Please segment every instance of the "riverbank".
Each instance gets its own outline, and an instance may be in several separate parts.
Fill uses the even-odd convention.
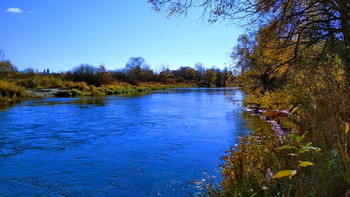
[[[38,97],[63,97],[86,96],[98,96],[115,95],[127,93],[131,93],[142,92],[146,91],[159,90],[171,88],[188,87],[198,87],[193,84],[181,84],[173,85],[158,83],[142,83],[137,86],[133,86],[128,84],[124,84],[124,86],[117,85],[119,86],[112,85],[97,87],[92,86],[86,87],[66,89],[53,88],[49,89],[41,89],[27,90],[28,93],[34,95]]]
[[[219,69],[201,69],[201,72],[189,67],[182,67],[177,70],[165,70],[159,73],[154,73],[153,70],[147,69],[143,70],[137,66],[131,71],[129,67],[115,71],[107,71],[103,66],[99,68],[89,65],[81,65],[75,68],[71,71],[58,73],[50,73],[47,71],[40,73],[33,70],[29,70],[25,72],[18,72],[13,66],[9,64],[11,68],[10,71],[1,71],[2,68],[0,64],[0,103],[12,103],[24,99],[42,97],[63,97],[86,96],[99,96],[112,95],[162,89],[181,87],[233,87],[233,79],[230,73],[227,69],[222,71]]]
[[[172,88],[189,87],[197,87],[197,85],[193,83],[185,83],[169,84],[157,82],[144,82],[137,85],[132,85],[128,83],[122,82],[105,85],[98,87],[92,85],[88,85],[84,82],[75,83],[70,81],[65,84],[60,86],[47,88],[43,88],[27,89],[24,87],[19,86],[14,83],[0,80],[0,102],[4,104],[7,103],[11,103],[26,99],[34,98],[57,97],[65,97],[88,96],[92,96],[90,97],[99,96],[116,95],[126,93],[132,93]]]
[[[343,104],[349,98],[349,94],[345,90],[340,90],[336,95],[330,95],[317,98],[317,104],[310,107],[310,103],[304,103],[297,105],[293,105],[287,102],[285,104],[289,110],[281,110],[279,102],[275,107],[266,101],[272,101],[263,97],[259,97],[259,102],[252,102],[251,96],[246,96],[245,101],[246,108],[251,103],[257,103],[258,108],[245,111],[243,117],[246,121],[246,126],[252,131],[249,135],[240,138],[240,143],[232,147],[223,158],[222,173],[223,179],[220,189],[213,189],[214,196],[342,196],[349,192],[348,181],[350,177],[349,170],[349,148],[347,144],[348,138],[349,122],[338,121],[347,119],[340,113],[348,114],[349,108]],[[270,99],[272,95],[264,95]]]

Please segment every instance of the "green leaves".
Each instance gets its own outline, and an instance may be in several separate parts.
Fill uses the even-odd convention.
[[[281,147],[278,148],[278,150],[295,150],[300,154],[302,154],[310,151],[311,150],[318,152],[322,150],[320,148],[311,146],[312,144],[312,142],[310,142],[304,145],[301,145],[301,143],[305,136],[305,134],[300,136],[294,133],[290,135],[294,142],[296,142],[296,144],[295,146],[291,145],[285,145]]]
[[[298,148],[294,146],[286,145],[283,146],[278,148],[279,149],[291,149],[298,150]]]
[[[281,147],[278,148],[278,150],[289,150],[289,152],[295,152],[288,154],[296,157],[300,157],[302,153],[310,152],[308,151],[312,150],[317,152],[322,150],[320,148],[311,146],[312,142],[307,143],[303,145],[301,143],[305,136],[305,134],[303,135],[299,135],[294,133],[290,135],[290,136],[293,141],[292,145],[285,145]],[[289,177],[290,180],[297,172],[297,170],[284,170],[276,173],[272,178],[276,179],[284,177]],[[315,164],[309,161],[299,161],[299,165],[297,166],[300,170],[300,167],[306,167],[314,165]]]
[[[299,154],[300,152],[301,154],[306,152],[310,152],[308,151],[313,150],[317,152],[321,151],[321,148],[311,146],[310,147],[311,143],[307,143],[309,144],[304,145],[303,144],[299,150]]]
[[[290,135],[293,140],[297,143],[300,143],[304,138],[307,133],[306,131],[305,134],[301,135],[301,136],[297,134],[293,133]]]
[[[293,176],[296,174],[297,174],[297,170],[282,170],[284,171],[280,171],[275,174],[272,178],[276,179],[284,177],[289,177],[290,180],[292,177]]]

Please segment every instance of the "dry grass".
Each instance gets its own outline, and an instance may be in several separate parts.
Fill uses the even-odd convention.
[[[13,82],[9,82],[2,80],[0,80],[0,101],[3,102],[9,101],[11,102],[17,99],[21,99],[23,98],[30,97],[30,95],[26,92],[25,88],[18,86],[14,83]]]

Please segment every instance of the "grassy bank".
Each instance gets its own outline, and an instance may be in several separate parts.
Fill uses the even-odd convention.
[[[79,86],[74,86],[70,88],[66,88],[66,91],[61,91],[55,96],[59,97],[90,96],[100,96],[115,95],[127,93],[132,93],[149,91],[154,90],[162,90],[170,88],[189,87],[198,87],[194,84],[188,83],[168,84],[152,82],[146,82],[144,83],[139,83],[137,86],[126,83],[122,83],[106,85],[99,87],[92,86],[88,86],[85,84],[79,84]]]
[[[187,82],[189,83],[181,83],[169,84],[158,82],[143,82],[136,85],[132,85],[126,82],[115,82],[97,87],[94,85],[89,85],[85,82],[76,82],[63,80],[59,78],[51,76],[39,76],[37,75],[32,78],[28,78],[12,79],[7,81],[3,80],[0,80],[0,103],[11,103],[30,98],[36,98],[41,96],[34,93],[37,91],[43,89],[49,89],[56,88],[60,90],[53,96],[60,97],[90,96],[99,96],[116,95],[126,93],[132,93],[148,91],[155,90],[159,90],[171,88],[186,87],[197,87],[196,83]]]

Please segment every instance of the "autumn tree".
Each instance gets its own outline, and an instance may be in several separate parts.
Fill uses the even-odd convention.
[[[186,80],[194,80],[198,75],[197,71],[194,69],[190,67],[180,67],[179,69],[173,72],[173,75],[174,73],[175,77],[182,78]]]
[[[82,64],[78,66],[74,68],[73,67],[72,74],[72,79],[75,81],[79,82],[84,81],[89,84],[92,85],[96,85],[96,80],[97,68],[91,65],[87,64]]]
[[[4,61],[0,61],[0,79],[3,79],[9,76],[10,74],[15,72],[15,68],[14,67],[10,62],[11,61],[7,61],[8,60]]]
[[[5,54],[3,50],[0,50],[0,79],[3,79],[9,76],[10,74],[15,72],[16,70],[16,68],[10,63],[11,62],[5,59]]]
[[[165,9],[169,16],[176,14],[185,14],[192,8],[203,8],[203,10],[208,16],[208,22],[215,22],[222,19],[234,21],[240,20],[248,21],[249,25],[255,27],[255,31],[262,27],[267,27],[271,30],[264,32],[276,32],[276,35],[284,42],[278,47],[288,47],[292,46],[294,50],[293,56],[286,61],[289,62],[297,59],[302,52],[317,44],[322,45],[323,49],[317,55],[322,56],[329,53],[337,53],[341,59],[345,68],[347,78],[350,82],[350,2],[347,0],[287,0],[225,0],[201,0],[197,1],[177,0],[148,0],[153,6],[154,10],[159,11]]]
[[[230,72],[228,68],[225,67],[222,71],[219,68],[216,72],[216,86],[219,87],[227,87],[231,86],[232,73]]]
[[[128,82],[134,85],[135,85],[139,82],[144,81],[148,81],[152,79],[154,74],[150,67],[146,62],[144,58],[140,57],[131,57],[125,66],[125,70],[128,80]]]
[[[217,73],[215,69],[213,68],[206,70],[204,78],[205,82],[205,85],[208,87],[216,87]]]
[[[111,84],[114,80],[110,73],[109,73],[104,65],[100,65],[97,70],[97,80],[98,86],[104,85]]]

